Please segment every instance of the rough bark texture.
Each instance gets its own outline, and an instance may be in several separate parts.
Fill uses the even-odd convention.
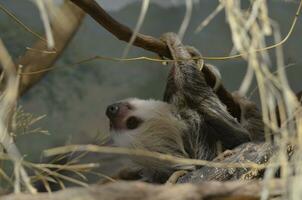
[[[85,15],[83,11],[73,4],[67,1],[61,6],[61,7],[59,12],[64,13],[67,23],[63,24],[57,21],[52,21],[52,28],[55,44],[56,49],[56,53],[45,53],[37,51],[33,51],[29,50],[18,60],[17,64],[23,66],[23,74],[21,78],[20,83],[19,96],[21,96],[29,89],[46,75],[47,71],[47,68],[51,67],[61,54],[78,29]],[[46,42],[39,40],[32,47],[33,49],[42,50],[47,50]],[[27,73],[34,72],[36,71],[44,71],[38,73],[25,75]]]
[[[263,175],[264,169],[258,169],[260,170],[255,169],[241,168],[217,168],[205,166],[197,170],[193,171],[178,179],[178,183],[200,183],[204,181],[208,181],[212,180],[219,181],[235,180],[242,179],[253,179],[261,177]],[[268,162],[276,148],[271,145],[272,144],[266,143],[246,143],[241,145],[230,151],[228,150],[227,152],[220,155],[212,161],[218,161],[224,163],[250,163],[250,162],[258,164],[264,164]]]
[[[210,182],[205,182],[195,185],[191,184],[173,185],[154,185],[141,182],[119,182],[102,185],[95,185],[88,188],[72,188],[53,193],[52,194],[42,193],[36,195],[24,194],[13,194],[1,197],[1,200],[68,200],[66,199],[75,200],[132,200],[202,200],[200,199],[209,200],[231,200],[229,199],[238,200],[255,200],[260,199],[261,192],[264,186],[262,182],[258,181],[246,181],[224,182],[224,183],[212,181]],[[269,197],[273,198],[280,197],[283,188],[281,182],[275,179],[273,183],[267,186],[270,190]]]

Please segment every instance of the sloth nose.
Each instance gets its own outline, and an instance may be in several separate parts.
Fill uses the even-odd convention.
[[[109,105],[106,110],[106,114],[109,119],[115,118],[117,115],[119,111],[119,104],[111,104],[113,105]]]

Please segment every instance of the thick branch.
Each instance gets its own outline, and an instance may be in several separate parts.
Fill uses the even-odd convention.
[[[36,195],[24,194],[2,196],[0,200],[49,200],[53,199],[60,200],[70,199],[85,200],[116,200],[120,199],[127,200],[172,200],[176,199],[189,200],[196,200],[205,199],[209,200],[218,199],[220,200],[243,199],[253,200],[260,199],[260,195],[263,188],[263,183],[259,181],[245,181],[223,182],[225,183],[210,181],[212,182],[205,182],[195,185],[190,184],[170,185],[154,185],[141,182],[119,182],[102,185],[95,185],[88,188],[72,188],[53,193],[50,195],[46,193],[41,193]],[[280,197],[284,188],[281,181],[277,180],[273,180],[271,184],[268,185],[270,193],[268,197]]]
[[[98,3],[93,0],[70,0],[75,4],[77,5],[81,8],[87,13],[96,21],[107,30],[115,36],[120,40],[128,42],[133,34],[132,30],[128,27],[120,23],[110,16],[102,7],[98,5]],[[163,56],[170,57],[170,54],[167,46],[161,41],[153,37],[147,35],[139,34],[138,34],[134,42],[134,45],[150,51],[154,52]]]
[[[78,29],[85,14],[83,11],[69,2],[65,2],[58,11],[64,15],[65,19],[60,22],[61,21],[52,21],[52,29],[55,41],[56,53],[45,53],[37,51],[38,50],[46,50],[47,48],[45,41],[38,41],[31,47],[35,50],[29,50],[19,59],[18,64],[23,65],[23,73],[38,71],[44,70],[52,66],[62,53],[69,42]],[[24,93],[45,76],[48,71],[43,71],[45,72],[27,75],[22,75],[20,82],[19,96],[23,95]],[[61,23],[65,20],[68,23]]]
[[[128,27],[120,23],[114,19],[94,0],[69,0],[81,8],[103,27],[110,32],[119,39],[123,41],[128,42],[133,34],[132,30]],[[161,41],[151,36],[146,35],[142,34],[138,34],[133,44],[144,49],[169,58],[171,57],[168,47]],[[230,113],[236,118],[240,119],[240,114],[241,112],[239,104],[233,99],[231,94],[225,89],[222,84],[217,90],[217,94],[220,100],[227,106]],[[214,86],[216,81],[214,74],[205,66],[203,69],[207,81],[210,86]]]
[[[262,177],[265,169],[235,168],[217,168],[206,166],[201,168],[193,171],[183,176],[178,179],[178,183],[194,183],[194,184],[212,180],[219,181],[223,181],[243,179],[254,179]],[[267,163],[273,155],[277,148],[272,145],[268,143],[246,143],[241,145],[230,151],[229,150],[219,155],[213,161],[225,163],[248,163],[263,164]]]

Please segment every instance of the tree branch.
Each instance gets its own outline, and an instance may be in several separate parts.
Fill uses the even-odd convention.
[[[69,0],[78,6],[82,9],[88,14],[96,21],[108,31],[118,38],[118,39],[126,42],[130,42],[129,41],[133,33],[133,32],[130,28],[120,23],[113,18],[94,0]],[[161,41],[151,36],[146,35],[138,33],[134,41],[133,45],[166,57],[171,58],[171,56],[168,47]],[[216,92],[219,98],[227,107],[230,113],[236,118],[240,119],[240,114],[241,112],[239,103],[234,100],[231,94],[227,91],[223,85],[221,85]],[[207,67],[203,67],[203,71],[205,74],[206,80],[210,86],[214,87],[216,80],[215,75]]]
[[[205,181],[211,181],[213,180],[218,181],[239,180],[237,179],[245,180],[249,180],[259,178],[263,176],[265,169],[241,168],[218,168],[207,166],[201,168],[188,173],[177,180],[177,183],[201,183]],[[230,163],[248,163],[263,164],[268,163],[270,159],[276,151],[278,147],[274,147],[272,144],[266,143],[245,143],[237,147],[232,150],[228,150],[223,153],[218,155],[212,162],[219,162],[227,164]]]
[[[141,182],[118,182],[101,185],[95,185],[88,188],[71,188],[50,194],[46,193],[40,193],[35,195],[23,194],[2,196],[0,200],[49,200],[53,199],[60,200],[70,199],[85,200],[116,200],[120,199],[129,200],[172,200],[176,199],[189,200],[197,200],[204,199],[210,200],[217,199],[221,200],[244,199],[253,200],[260,199],[261,191],[263,190],[264,184],[260,181],[244,181],[222,182],[210,181],[195,185],[191,184],[169,185],[154,185]],[[267,186],[270,192],[268,197],[281,197],[284,186],[280,180],[272,180]]]
[[[110,16],[96,1],[92,0],[70,0],[75,4],[85,11],[88,14],[96,21],[108,31],[118,38],[120,40],[127,42],[131,39],[133,32],[130,28],[120,23]],[[170,57],[169,49],[163,42],[151,36],[145,35],[139,33],[136,38],[133,44],[144,49],[148,50],[166,57]]]
[[[23,73],[39,71],[49,68],[59,57],[62,53],[69,42],[78,29],[85,15],[83,11],[69,2],[66,2],[59,8],[58,13],[63,14],[65,19],[58,19],[62,21],[52,21],[52,29],[54,37],[56,52],[54,53],[44,53],[39,51],[35,51],[29,50],[18,60],[17,65],[23,65]],[[45,71],[37,74],[22,75],[20,82],[19,96],[21,96],[35,84],[39,81],[45,76],[48,71],[46,69]],[[47,44],[43,41],[39,40],[33,45],[32,49],[43,50],[47,49]],[[61,22],[66,19],[66,24]]]

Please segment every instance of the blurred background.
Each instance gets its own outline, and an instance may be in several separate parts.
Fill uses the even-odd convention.
[[[34,125],[48,131],[50,135],[40,134],[31,134],[17,136],[17,143],[21,152],[27,155],[27,159],[34,161],[39,161],[41,157],[41,152],[45,149],[66,144],[96,143],[96,139],[99,135],[108,133],[108,121],[105,116],[106,106],[117,100],[129,97],[150,98],[161,99],[162,97],[168,72],[168,67],[152,62],[146,61],[116,62],[101,60],[83,63],[76,66],[66,67],[72,63],[98,55],[114,57],[121,57],[127,43],[118,40],[87,15],[79,30],[59,60],[55,63],[56,69],[47,74],[44,78],[22,97],[19,103],[25,111],[36,116],[47,115]],[[220,56],[229,55],[232,49],[232,41],[229,29],[222,11],[209,25],[199,33],[195,34],[194,30],[218,5],[218,1],[208,0],[194,1],[192,17],[184,38],[184,43],[195,46],[205,56]],[[152,0],[140,32],[157,37],[166,32],[177,32],[183,19],[186,7],[184,1],[163,0]],[[286,69],[290,84],[294,91],[302,91],[302,58],[301,54],[302,50],[301,40],[302,30],[302,22],[300,18],[292,35],[284,46],[285,63],[292,66]],[[25,52],[27,47],[31,46],[36,40],[30,33],[26,32],[8,16],[0,11],[0,36],[15,60]],[[141,8],[141,1],[133,0],[97,0],[115,19],[131,28],[135,27]],[[3,5],[13,12],[21,20],[34,30],[43,34],[43,26],[36,6],[29,1],[21,0],[0,0]],[[210,61],[210,63],[216,65],[221,72],[224,84],[231,92],[238,89],[245,74],[247,63],[239,59],[219,61]],[[270,17],[278,23],[283,37],[287,34],[298,5],[298,1],[273,0],[268,2]],[[127,57],[142,56],[156,56],[151,53],[133,46]],[[271,64],[274,69],[274,50],[271,50]],[[251,97],[258,102],[257,93]],[[268,39],[266,44],[272,44],[272,40]],[[256,87],[254,83],[252,89]]]

